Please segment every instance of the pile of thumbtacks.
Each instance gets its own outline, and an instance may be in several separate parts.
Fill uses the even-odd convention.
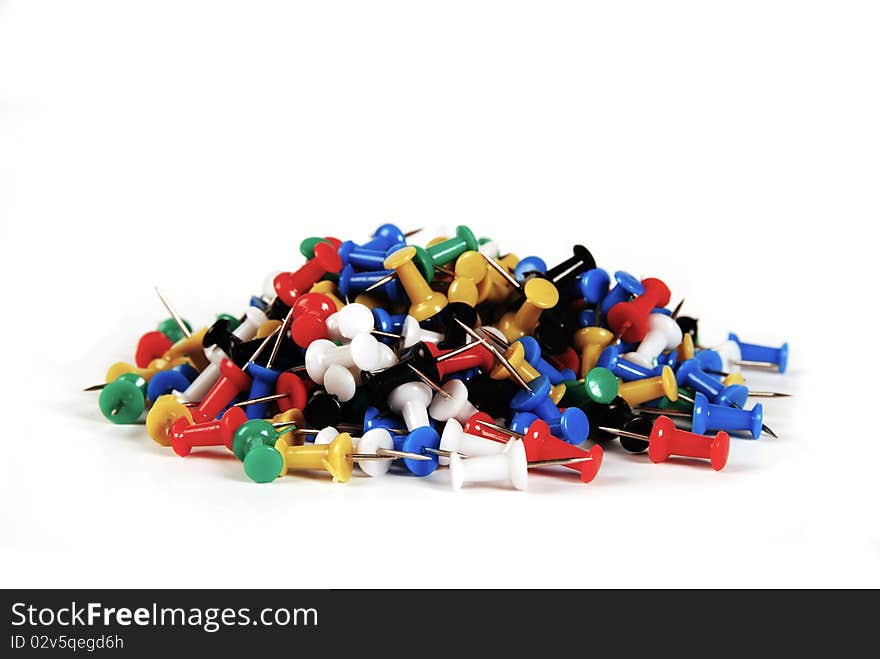
[[[242,464],[247,477],[263,484],[296,470],[324,470],[337,482],[349,481],[355,466],[373,478],[392,472],[425,476],[448,464],[453,488],[475,481],[504,481],[525,490],[530,469],[562,465],[576,472],[584,484],[594,479],[603,461],[603,443],[617,439],[629,453],[645,452],[657,464],[674,455],[708,460],[713,469],[722,470],[728,458],[731,433],[756,438],[772,431],[764,424],[762,404],[747,408],[748,397],[785,395],[747,389],[740,367],[786,371],[787,349],[743,343],[735,334],[711,349],[698,346],[697,321],[669,310],[670,290],[659,278],[639,279],[620,270],[609,276],[584,246],[574,245],[572,257],[549,269],[541,258],[501,255],[494,241],[478,238],[465,226],[456,227],[455,237],[437,237],[424,248],[406,244],[408,236],[393,224],[384,224],[363,245],[330,237],[305,239],[299,248],[306,260],[299,270],[275,274],[269,294],[253,297],[241,318],[222,313],[212,325],[195,332],[159,294],[172,317],[141,337],[133,364],[117,363],[108,369],[98,402],[103,415],[116,424],[138,423],[146,410],[146,429],[151,439],[185,457],[196,447],[226,447]]]

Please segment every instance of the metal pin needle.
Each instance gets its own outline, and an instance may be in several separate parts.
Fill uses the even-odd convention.
[[[191,333],[179,315],[165,298],[159,290],[157,286],[153,286],[160,300],[174,320],[182,332],[187,338],[191,337]]]
[[[417,375],[421,381],[443,397],[448,399],[453,397],[447,392],[431,380],[423,373],[411,364],[407,363],[408,368],[412,370]]]
[[[481,253],[489,265],[500,274],[515,288],[520,290],[524,287],[511,275],[507,269],[490,256]]]

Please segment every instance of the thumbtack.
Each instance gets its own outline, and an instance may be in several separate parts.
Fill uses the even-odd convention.
[[[618,386],[618,395],[626,401],[631,406],[636,405],[665,396],[671,401],[678,400],[679,390],[675,375],[670,367],[664,365],[659,376],[626,382]]]
[[[515,438],[511,438],[498,454],[471,458],[465,461],[456,452],[449,457],[450,475],[453,489],[459,490],[465,482],[480,482],[504,480],[509,480],[516,490],[527,490],[528,476],[528,465],[525,448],[522,440]]]
[[[489,416],[484,413],[478,413],[468,421],[465,427],[467,432],[505,445],[511,437],[522,439],[525,446],[530,468],[560,464],[578,472],[583,483],[592,482],[597,474],[603,461],[604,452],[601,446],[595,445],[588,450],[581,449],[552,435],[548,426],[543,420],[536,419],[529,425],[524,434],[494,424]]]
[[[454,453],[480,457],[499,454],[504,450],[504,445],[487,439],[478,435],[469,434],[465,432],[462,425],[456,419],[449,419],[443,430],[438,448],[446,454],[440,457],[439,464],[444,465],[449,464],[449,457]]]
[[[730,332],[727,339],[736,342],[740,349],[742,359],[734,363],[739,366],[749,368],[761,368],[778,370],[779,373],[785,373],[788,359],[788,343],[784,343],[781,347],[777,348],[750,343],[742,342],[736,334]]]
[[[761,430],[769,435],[775,439],[778,439],[778,435],[770,428],[765,424],[762,423]],[[728,406],[739,410],[744,410],[743,406],[738,402],[727,401]],[[698,400],[694,399],[694,405],[696,406]],[[758,407],[761,405],[757,405],[754,407]]]
[[[551,386],[546,376],[540,376],[531,382],[531,388],[520,389],[510,400],[510,407],[520,413],[531,413],[524,416],[519,414],[514,417],[512,425],[523,422],[526,417],[530,419],[525,425],[531,424],[531,414],[545,421],[554,435],[560,436],[570,444],[580,444],[587,439],[590,429],[590,425],[586,414],[579,407],[568,407],[562,412],[550,398]]]
[[[388,269],[394,270],[410,301],[409,314],[420,322],[437,314],[449,303],[445,295],[431,289],[427,280],[433,278],[433,265],[428,258],[419,260],[429,272],[424,277],[414,261],[418,254],[417,250],[412,245],[397,250],[385,259],[384,266]]]
[[[508,341],[513,341],[528,334],[532,334],[537,327],[543,311],[555,307],[559,301],[559,293],[555,285],[549,280],[535,277],[527,281],[522,286],[522,291],[525,298],[518,310],[505,312],[496,325]]]
[[[185,337],[189,338],[192,334],[181,317],[165,298],[159,290],[157,286],[153,286],[161,302],[173,319]]]
[[[384,428],[374,428],[364,433],[362,437],[351,437],[352,447],[357,452],[352,454],[352,459],[357,462],[362,471],[373,477],[383,476],[391,469],[391,461],[400,458],[405,460],[426,461],[432,461],[431,457],[419,454],[394,449],[392,435]],[[329,427],[319,432],[315,439],[315,445],[330,444],[340,434],[335,428]],[[379,462],[384,461],[379,464],[368,464],[372,462]]]
[[[556,286],[561,287],[569,281],[574,279],[582,273],[596,268],[596,263],[594,257],[586,247],[579,244],[572,246],[573,256],[550,268],[545,271],[544,276]]]
[[[722,431],[713,437],[709,437],[678,429],[669,417],[661,416],[653,423],[650,435],[607,427],[599,427],[602,431],[637,440],[649,442],[649,457],[653,463],[665,462],[671,455],[709,459],[714,470],[722,470],[726,464],[729,453],[729,435]]]

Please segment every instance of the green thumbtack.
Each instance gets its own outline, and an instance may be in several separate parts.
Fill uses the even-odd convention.
[[[102,413],[107,419],[116,424],[133,424],[138,420],[145,410],[147,381],[135,373],[125,373],[102,389],[99,399],[99,407]]]
[[[619,382],[612,372],[602,367],[595,367],[589,371],[583,381],[579,380],[567,380],[562,382],[566,387],[566,391],[561,401],[561,405],[576,406],[590,405],[594,403],[603,404],[610,404],[618,394]]]
[[[456,237],[445,240],[429,247],[425,250],[430,258],[434,266],[443,266],[455,260],[462,254],[467,251],[475,251],[479,249],[479,244],[476,238],[470,229],[467,226],[461,225],[456,227]]]
[[[615,375],[608,369],[601,367],[595,367],[588,372],[584,381],[584,386],[587,394],[593,402],[603,404],[608,404],[618,395],[619,383]]]
[[[244,470],[247,476],[257,483],[264,483],[271,482],[278,477],[284,465],[283,456],[273,447],[281,434],[295,430],[294,424],[279,432],[275,429],[270,421],[259,419],[254,419],[242,424],[233,435],[232,448],[236,457],[244,463]]]
[[[167,318],[158,324],[157,330],[164,334],[174,343],[184,338],[184,334],[173,318]],[[184,320],[184,323],[189,330],[192,331],[192,327],[188,321]]]

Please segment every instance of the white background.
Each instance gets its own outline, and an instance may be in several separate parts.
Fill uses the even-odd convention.
[[[877,246],[880,121],[878,8],[871,2],[412,3],[28,2],[0,3],[0,218],[2,222],[3,350],[0,521],[0,586],[410,586],[880,586],[876,428]],[[532,477],[528,493],[483,486],[452,493],[443,470],[426,480],[398,477],[334,485],[322,476],[291,476],[264,487],[247,482],[234,459],[203,453],[184,460],[151,442],[141,426],[113,427],[97,411],[97,395],[82,393],[115,360],[131,360],[136,339],[166,315],[151,289],[155,282],[194,324],[209,323],[216,312],[238,313],[270,269],[297,267],[299,240],[318,233],[363,240],[382,219],[426,229],[422,241],[461,222],[500,240],[506,250],[558,262],[576,240],[589,246],[603,267],[662,277],[692,316],[749,340],[791,344],[791,373],[754,380],[756,386],[797,393],[790,401],[765,401],[766,419],[782,439],[736,440],[724,472],[679,462],[655,465],[612,449],[596,481],[585,486],[565,473]]]

